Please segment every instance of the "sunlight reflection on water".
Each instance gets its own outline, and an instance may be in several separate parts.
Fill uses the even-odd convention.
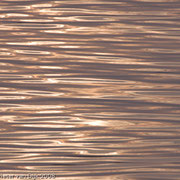
[[[67,1],[43,0],[1,0],[0,5],[0,82],[0,106],[1,122],[0,151],[1,155],[0,164],[0,174],[55,173],[58,180],[111,179],[136,180],[159,179],[176,179],[180,176],[179,169],[179,115],[180,111],[179,106],[180,99],[179,70],[179,8],[180,2],[176,0],[132,0],[122,1],[92,0],[85,2],[81,0],[77,1],[71,0]]]

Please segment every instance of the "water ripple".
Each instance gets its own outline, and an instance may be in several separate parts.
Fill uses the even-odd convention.
[[[179,156],[180,139],[179,130],[180,99],[179,28],[179,10],[180,4],[179,0],[95,0],[86,1],[62,0],[1,0],[0,5],[0,112],[1,119],[0,136],[0,172],[5,175],[12,174],[41,174],[45,173],[55,174],[57,179],[61,180],[102,179],[107,180],[124,179],[133,180],[162,179],[167,180],[180,179],[179,166],[180,161]]]

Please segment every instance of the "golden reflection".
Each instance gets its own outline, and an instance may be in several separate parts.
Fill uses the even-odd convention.
[[[39,51],[25,50],[16,50],[16,53],[25,54],[43,54],[47,55],[48,54],[52,54],[50,52],[44,51]]]
[[[51,2],[47,4],[48,3],[42,3],[44,4],[40,3],[42,4],[37,4],[31,5],[32,8],[36,7],[34,8],[39,7],[41,8],[46,7],[52,7],[54,2],[55,1]]]
[[[53,20],[43,19],[23,19],[20,21],[25,22],[40,22],[38,23],[45,22],[53,22]]]
[[[5,44],[14,45],[32,45],[30,46],[37,45],[51,45],[54,44],[52,45],[57,44],[65,44],[65,42],[53,41],[29,41],[31,42],[28,41],[26,42],[8,42]],[[25,34],[24,34],[22,35],[27,35]],[[33,35],[32,33],[31,35]]]
[[[138,0],[122,2],[116,1],[103,1],[91,0],[87,2],[82,0],[76,1],[70,1],[8,0],[0,1],[1,20],[0,31],[1,46],[0,51],[0,103],[1,125],[0,150],[2,157],[0,161],[2,172],[54,172],[59,175],[58,179],[123,179],[134,180],[144,177],[151,178],[150,173],[158,172],[165,173],[176,172],[178,162],[179,112],[179,86],[178,82],[179,76],[178,47],[178,13],[176,1],[158,0]]]

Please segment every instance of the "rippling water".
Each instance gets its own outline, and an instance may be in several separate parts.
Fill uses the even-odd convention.
[[[135,180],[180,179],[180,88],[180,15],[180,0],[90,0],[86,1],[80,0],[0,0],[0,124],[0,158],[0,174],[56,173],[57,179],[68,180],[104,179],[109,180]]]

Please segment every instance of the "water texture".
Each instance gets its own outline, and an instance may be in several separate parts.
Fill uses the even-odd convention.
[[[99,180],[176,180],[180,179],[180,58],[180,0],[174,0],[49,0],[0,0],[0,174],[25,174],[29,173],[40,174],[47,173],[56,174],[58,180],[86,180],[90,179]]]

